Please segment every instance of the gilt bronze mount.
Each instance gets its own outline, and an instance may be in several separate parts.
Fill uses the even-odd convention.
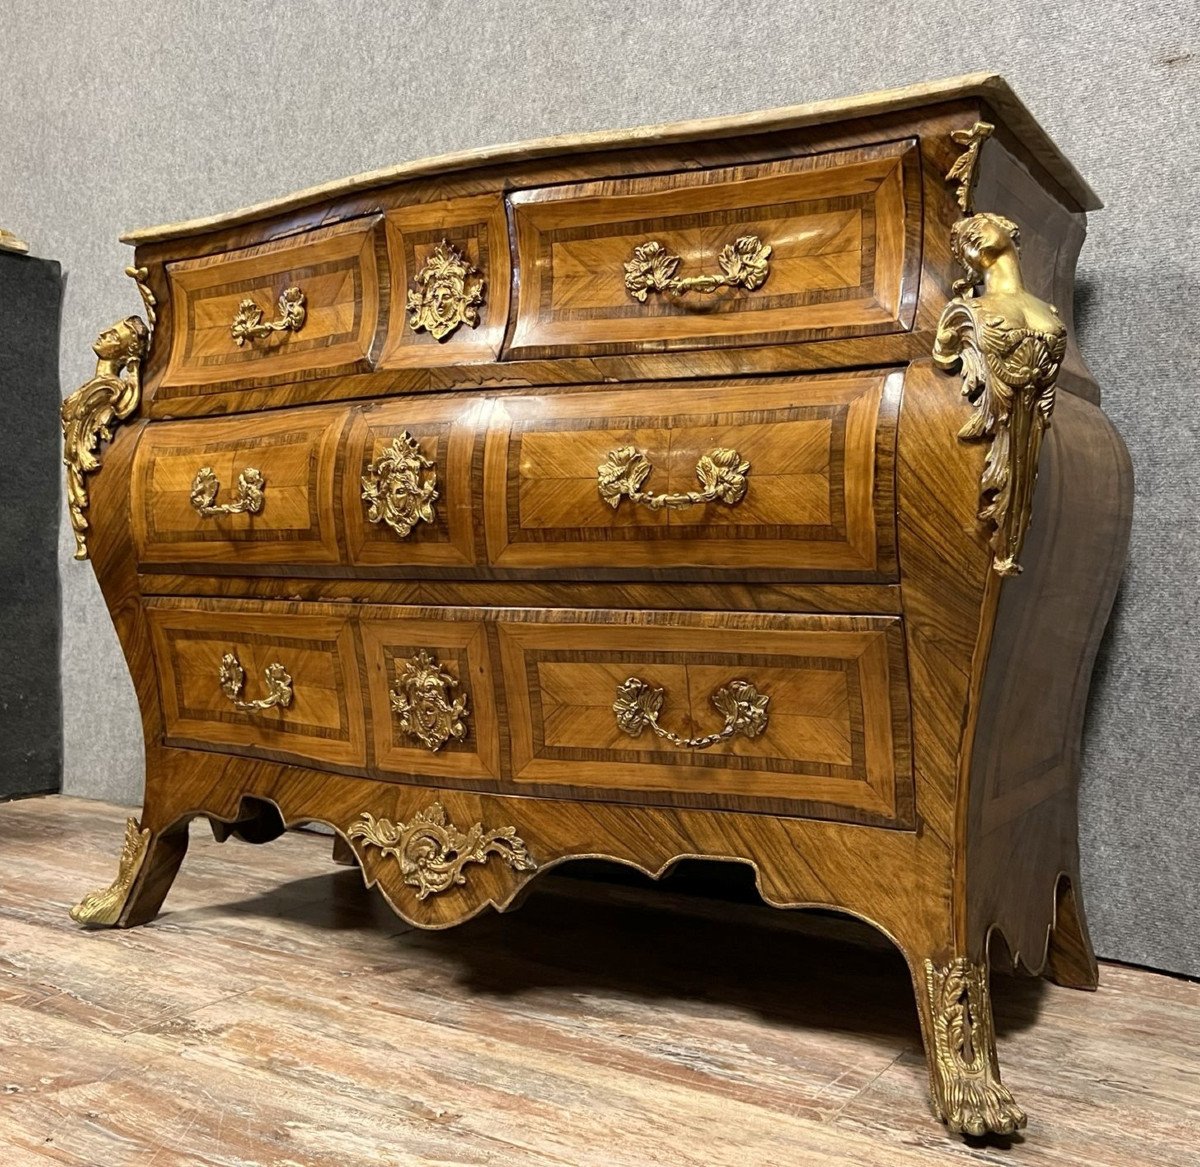
[[[463,324],[475,329],[479,322],[479,310],[484,298],[484,282],[479,272],[455,246],[443,239],[432,251],[416,275],[415,286],[408,291],[407,306],[413,331],[427,331],[438,341],[445,341]]]
[[[980,484],[979,519],[992,527],[993,569],[1002,577],[1020,573],[1019,559],[1030,520],[1041,445],[1053,411],[1057,378],[1066,353],[1067,333],[1055,307],[1030,293],[1025,286],[1019,258],[1019,230],[1014,221],[982,211],[956,221],[951,232],[951,251],[966,273],[940,316],[932,356],[939,369],[960,371],[963,395],[975,404],[974,412],[958,433],[962,441],[989,441]],[[955,140],[969,149],[946,177],[959,183],[958,205],[970,208],[979,147],[992,131],[988,123],[978,123],[969,131],[960,131]]]
[[[535,871],[536,864],[513,826],[485,829],[481,822],[475,822],[465,833],[457,828],[439,801],[424,810],[418,812],[407,822],[395,822],[387,818],[376,818],[366,811],[346,832],[348,838],[376,848],[399,863],[404,884],[416,889],[416,899],[421,900],[467,882],[463,869],[469,864],[484,864],[494,854],[515,872]]]

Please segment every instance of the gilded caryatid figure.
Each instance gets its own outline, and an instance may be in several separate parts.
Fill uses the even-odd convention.
[[[138,407],[141,393],[140,365],[148,349],[150,333],[145,323],[137,316],[129,316],[100,334],[92,346],[97,358],[95,375],[65,400],[61,410],[64,441],[64,461],[67,471],[67,497],[76,543],[75,559],[88,559],[86,536],[88,523],[84,513],[89,503],[85,476],[99,468],[98,445],[101,440],[111,440],[114,426],[132,415]]]
[[[978,212],[953,224],[951,250],[968,275],[955,285],[956,294],[941,313],[933,351],[934,362],[945,370],[961,369],[963,393],[976,407],[958,436],[965,441],[990,440],[980,486],[980,519],[992,525],[993,569],[1003,577],[1020,572],[1018,561],[1032,512],[1032,500],[1043,436],[1051,421],[1058,373],[1066,351],[1066,329],[1055,307],[1027,292],[1021,274],[1018,225],[1000,215]]]

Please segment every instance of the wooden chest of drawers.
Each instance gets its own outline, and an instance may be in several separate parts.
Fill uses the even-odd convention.
[[[684,855],[747,862],[772,905],[837,909],[871,922],[899,946],[913,973],[936,1113],[958,1132],[1009,1134],[1025,1121],[999,1077],[989,995],[989,946],[1018,969],[1082,988],[1097,981],[1079,896],[1075,795],[1087,680],[1123,563],[1132,498],[1128,459],[1070,336],[1073,267],[1096,198],[999,78],[985,76],[731,120],[530,144],[411,164],[214,219],[136,233],[133,275],[147,307],[97,339],[98,373],[63,405],[68,491],[80,558],[91,556],[128,659],[143,713],[148,767],[143,814],[129,824],[117,880],[73,910],[83,924],[133,926],[154,916],[185,853],[188,820],[206,815],[217,833],[263,843],[297,822],[327,822],[401,917],[434,928],[514,904],[536,874],[573,857],[608,857],[659,875]]]

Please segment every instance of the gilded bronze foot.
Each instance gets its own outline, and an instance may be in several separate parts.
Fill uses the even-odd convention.
[[[979,1136],[987,1134],[1010,1135],[1026,1126],[1026,1117],[1002,1082],[998,1064],[987,968],[962,956],[939,968],[929,960],[925,961],[925,984],[929,1017],[926,1036],[934,1112],[952,1132]]]
[[[162,831],[142,829],[137,819],[131,817],[127,822],[117,875],[111,885],[88,894],[70,911],[71,919],[88,927],[133,927],[148,922],[156,915],[180,867],[188,846],[188,833],[186,819]]]
[[[149,830],[141,830],[137,819],[132,817],[127,820],[117,876],[109,886],[89,893],[70,910],[70,916],[76,922],[87,926],[102,927],[117,925],[143,865],[152,835]]]

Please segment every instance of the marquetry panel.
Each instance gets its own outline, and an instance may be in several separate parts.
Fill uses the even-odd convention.
[[[380,261],[376,251],[382,249],[382,221],[379,215],[240,250],[167,264],[173,315],[171,357],[156,396],[165,397],[210,386],[215,391],[243,381],[305,379],[318,370],[326,374],[361,372],[371,368],[370,355],[380,314]],[[304,293],[306,316],[299,330],[282,330],[237,344],[230,330],[243,299],[253,300],[267,321],[277,318],[279,296],[292,285]]]
[[[498,779],[500,775],[500,738],[493,673],[484,624],[481,619],[441,620],[420,617],[411,610],[396,609],[384,618],[362,618],[361,627],[376,768],[382,773],[409,776]],[[401,728],[399,718],[392,705],[391,690],[407,663],[424,651],[458,684],[447,692],[448,700],[465,699],[464,734],[460,740],[449,738],[435,752]],[[433,692],[429,698],[435,702],[440,694]]]
[[[173,422],[149,426],[135,455],[132,492],[133,531],[139,562],[146,564],[174,564],[185,570],[199,570],[214,564],[243,565],[336,563],[340,557],[333,511],[333,480],[337,443],[346,415],[343,407],[326,407],[274,412],[202,422]],[[221,506],[236,500],[238,477],[248,466],[260,470],[264,480],[262,509],[257,513],[201,515],[192,504],[192,486],[198,470],[209,466],[221,485],[215,501]]]
[[[902,373],[871,372],[769,381],[734,380],[718,384],[658,385],[500,398],[489,426],[484,461],[484,508],[489,561],[497,566],[520,568],[665,568],[685,572],[715,568],[736,571],[768,570],[779,576],[879,579],[894,578],[893,448]],[[599,492],[598,469],[611,452],[627,446],[642,452],[653,468],[640,489],[653,494],[698,491],[697,464],[711,449],[730,448],[748,465],[745,494],[737,502],[717,501],[657,509],[624,496],[614,509]]]
[[[917,144],[909,140],[754,165],[544,188],[511,194],[519,269],[517,321],[509,352],[522,357],[797,341],[896,332],[911,326],[920,262],[920,194]],[[771,249],[767,279],[753,291],[738,287],[680,295],[653,291],[641,303],[625,287],[626,265],[639,245],[655,240],[680,260],[675,276],[721,276],[718,256],[725,246],[744,236],[756,236]]]
[[[580,613],[547,614],[537,623],[502,621],[498,630],[511,737],[511,772],[515,782],[602,789],[611,798],[623,791],[650,792],[667,804],[673,794],[803,800],[833,819],[846,811],[903,826],[911,819],[912,800],[907,683],[899,618],[744,617],[724,624],[720,617],[680,613],[661,620],[641,612],[615,625],[579,619]],[[677,747],[646,729],[634,738],[619,727],[613,707],[619,686],[631,676],[664,691],[661,725],[684,738],[700,737],[720,729],[724,719],[711,702],[714,691],[737,680],[749,681],[768,700],[766,728],[756,737],[736,736],[704,750]]]
[[[499,356],[509,311],[511,273],[507,223],[503,196],[497,193],[405,206],[389,211],[385,217],[392,305],[380,368],[425,367],[495,360]],[[477,308],[478,324],[461,323],[442,339],[435,338],[428,329],[414,329],[408,303],[410,292],[420,289],[416,278],[434,251],[444,240],[476,271],[471,280],[482,280],[482,302]],[[451,295],[454,289],[445,286],[441,294]]]
[[[466,566],[476,562],[472,474],[478,426],[491,407],[488,401],[463,395],[436,396],[428,395],[386,400],[353,409],[340,474],[340,493],[349,562],[358,565]],[[421,457],[429,463],[416,471],[415,486],[422,490],[431,485],[438,494],[432,501],[432,519],[413,522],[406,535],[399,533],[406,524],[390,525],[384,517],[374,523],[368,515],[371,499],[364,497],[364,477],[369,477],[380,492],[395,491],[398,511],[403,515],[406,496],[414,493],[414,482],[400,475],[379,473],[379,459],[398,441],[403,452],[409,449],[405,434],[415,441]]]
[[[229,750],[269,757],[306,759],[322,765],[363,768],[366,762],[366,729],[350,615],[310,615],[279,605],[270,613],[220,611],[176,601],[150,600],[146,606],[157,665],[167,744]],[[290,705],[247,711],[237,709],[221,687],[219,672],[224,654],[234,653],[245,671],[244,700],[253,701],[265,695],[264,671],[273,663],[281,663],[293,681]]]

